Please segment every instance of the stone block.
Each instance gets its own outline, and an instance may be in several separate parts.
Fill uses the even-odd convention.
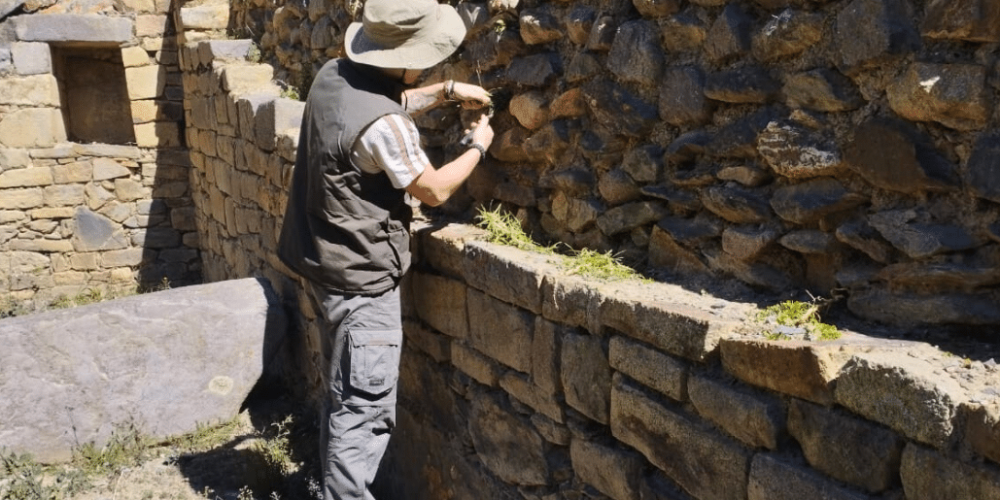
[[[891,324],[904,325],[924,324],[929,325],[942,325],[955,324],[992,326],[1000,325],[1000,312],[997,308],[995,299],[988,294],[978,293],[939,293],[931,295],[889,290],[883,287],[874,287],[851,294],[847,306],[853,313],[870,320]]]
[[[609,349],[609,360],[611,368],[656,391],[678,401],[686,401],[688,394],[687,390],[688,368],[687,364],[672,357],[621,336],[611,337]]]
[[[28,167],[32,165],[32,162],[27,150],[17,149],[0,148],[0,171],[11,169]]]
[[[615,438],[639,451],[653,464],[695,498],[709,498],[723,500],[747,499],[747,483],[751,454],[738,444],[705,428],[689,417],[658,402],[624,381],[620,375],[616,375],[612,393],[610,432]]]
[[[758,151],[770,167],[779,175],[796,180],[825,176],[835,177],[845,169],[841,153],[833,139],[796,124],[775,121],[768,124],[758,138]]]
[[[47,74],[52,72],[52,67],[51,52],[48,44],[39,42],[22,42],[11,45],[11,53],[15,71],[17,74],[26,75]]]
[[[912,63],[887,89],[888,100],[891,108],[900,116],[912,121],[939,123],[947,127],[962,131],[984,129],[992,111],[991,102],[986,84],[987,67],[976,64],[950,64]]]
[[[921,43],[915,28],[911,23],[904,2],[897,0],[854,0],[849,3],[837,14],[834,27],[833,42],[838,68],[847,75],[852,75],[866,68],[886,64],[906,56],[919,48]]]
[[[84,183],[92,180],[94,168],[92,163],[88,161],[81,161],[71,163],[52,166],[52,177],[54,182],[59,184],[78,183]]]
[[[775,213],[784,220],[798,224],[809,224],[831,214],[848,210],[869,201],[862,195],[849,191],[838,181],[832,178],[817,178],[796,184],[784,186],[776,189],[770,203]]]
[[[707,57],[714,62],[723,62],[749,53],[752,46],[751,30],[753,23],[753,19],[743,8],[736,4],[728,4],[723,10],[709,30],[703,48]]]
[[[871,497],[843,488],[805,467],[780,461],[773,456],[765,454],[756,454],[751,465],[747,500],[798,500],[810,498],[829,500],[866,500]]]
[[[821,40],[823,36],[824,15],[817,13],[807,13],[787,8],[778,15],[772,15],[770,20],[752,38],[752,53],[759,61],[772,61],[792,57],[806,50]]]
[[[683,67],[670,67],[665,70],[662,79],[659,96],[659,115],[665,121],[673,125],[694,125],[707,122],[710,118],[711,104],[704,95],[705,78],[701,70],[695,67],[687,66]]]
[[[994,0],[933,0],[927,3],[921,29],[922,35],[927,38],[992,43],[1000,42],[1000,5]]]
[[[809,71],[786,75],[782,91],[787,105],[793,108],[800,108],[826,112],[850,111],[858,108],[863,104],[864,100],[852,81],[842,74],[834,70],[826,68],[820,68]]]
[[[12,170],[8,170],[0,173],[0,189],[30,187],[45,186],[53,184],[53,173],[51,167],[35,167]]]
[[[928,500],[937,499],[960,500],[974,500],[1000,498],[1000,474],[995,467],[979,464],[971,464],[957,461],[910,442],[903,451],[900,474],[907,500]]]
[[[126,83],[128,90],[128,96],[130,100],[149,99],[157,98],[163,95],[167,75],[165,67],[157,65],[151,66],[125,68]]]
[[[468,287],[462,282],[434,275],[414,271],[411,286],[411,299],[417,314],[422,320],[436,330],[446,335],[456,338],[464,339],[469,337],[469,323],[467,315],[466,299]]]
[[[175,122],[160,122],[137,124],[134,126],[137,146],[144,148],[166,148],[179,147],[181,144],[181,140],[179,124]]]
[[[906,193],[932,190],[937,192],[958,184],[955,167],[948,162],[929,144],[929,139],[906,122],[882,119],[873,119],[859,125],[849,140],[844,152],[844,158],[847,165],[870,183],[881,188]],[[892,162],[886,162],[884,158],[893,158]]]
[[[751,447],[775,450],[784,431],[785,422],[782,403],[775,398],[761,394],[755,394],[700,375],[693,375],[688,380],[687,392],[699,415],[714,423],[726,432]]]
[[[257,145],[267,151],[271,151],[275,148],[277,137],[280,133],[290,129],[296,129],[300,127],[305,106],[304,102],[284,98],[280,98],[264,103],[259,109],[255,116],[255,136]]]
[[[126,17],[111,17],[102,15],[84,14],[47,14],[45,15],[19,16],[13,20],[15,31],[19,40],[26,42],[88,42],[127,43],[133,41],[134,22]]]
[[[717,347],[720,340],[738,324],[734,320],[738,315],[722,308],[709,312],[696,305],[701,302],[682,288],[673,286],[625,282],[598,284],[595,288],[605,297],[600,306],[601,324],[667,353],[694,361],[704,361]]]
[[[758,191],[737,186],[723,185],[706,186],[701,192],[700,198],[702,203],[707,210],[725,220],[737,224],[760,224],[768,222],[774,218],[767,200]]]
[[[631,137],[643,137],[651,131],[659,120],[659,113],[656,103],[647,101],[642,97],[634,94],[627,88],[611,81],[596,78],[582,87],[585,100],[589,105],[594,116],[601,123],[608,127],[610,132]]]
[[[967,163],[967,167],[970,179],[969,187],[976,196],[1000,203],[1000,176],[994,166],[996,158],[1000,157],[1000,133],[983,133],[976,141]]]
[[[660,29],[653,21],[645,20],[635,20],[623,23],[616,32],[608,58],[608,69],[622,80],[638,83],[651,86],[657,82],[663,70],[665,60],[663,50],[660,43]]]
[[[542,312],[542,284],[546,275],[554,275],[557,271],[556,266],[552,265],[545,256],[507,246],[477,241],[467,241],[464,246],[463,274],[468,284],[497,298],[538,314]]]
[[[404,320],[403,329],[406,340],[410,346],[414,346],[420,351],[430,356],[436,362],[451,362],[451,339],[433,332],[414,321]]]
[[[562,38],[563,34],[557,18],[553,14],[551,10],[544,8],[526,9],[521,12],[519,18],[520,34],[524,42],[529,45],[535,45],[548,43],[556,41]]]
[[[570,456],[572,461],[574,473],[583,481],[614,500],[640,500],[640,483],[645,462],[642,457],[634,453],[578,439],[573,439],[570,445]]]
[[[514,96],[509,103],[509,111],[518,121],[521,125],[530,130],[535,130],[539,128],[547,122],[549,118],[549,113],[545,96],[539,91],[531,91]]]
[[[798,441],[807,460],[812,467],[832,477],[874,493],[884,492],[898,484],[900,459],[904,441],[894,433],[882,427],[835,410],[824,408],[798,400],[792,400],[789,408],[788,423],[789,433]]]
[[[752,65],[709,74],[705,81],[704,92],[705,96],[712,100],[736,104],[747,103],[763,104],[776,97],[780,87],[776,80],[764,69],[758,66]]]
[[[504,482],[520,486],[540,486],[549,484],[551,471],[546,459],[546,444],[532,425],[502,405],[496,397],[485,394],[478,394],[473,398],[469,418],[469,429],[476,453],[485,466]]]
[[[508,371],[499,379],[499,387],[508,392],[510,396],[545,416],[553,421],[561,424],[566,422],[564,411],[558,400],[543,391],[532,383],[528,377],[513,371]]]
[[[560,374],[567,404],[589,418],[603,424],[608,424],[611,393],[612,371],[603,347],[601,338],[589,335],[578,335],[568,334],[563,337],[560,362]]]
[[[130,267],[137,266],[143,262],[143,257],[146,251],[144,248],[137,247],[100,252],[100,262],[103,268],[126,267]]]
[[[534,317],[528,312],[493,298],[470,288],[467,293],[469,317],[477,320],[469,324],[469,335],[470,343],[473,347],[503,364],[524,373],[531,373],[531,349],[534,325]]]
[[[135,422],[141,435],[163,438],[195,431],[206,424],[228,421],[236,416],[250,390],[257,381],[285,330],[282,309],[265,282],[249,279],[185,287],[74,308],[8,319],[0,327],[5,347],[2,364],[17,376],[0,378],[6,400],[1,411],[5,426],[0,436],[3,447],[21,453],[29,452],[41,462],[68,461],[79,443],[94,443],[99,448],[108,442],[117,426]],[[219,335],[215,326],[223,323],[232,327],[228,335]],[[149,387],[158,387],[156,397],[149,397]]]
[[[93,180],[100,181],[113,179],[130,176],[131,172],[129,169],[123,166],[117,161],[107,158],[97,158],[93,160]]]
[[[223,30],[227,28],[229,20],[230,8],[228,3],[223,2],[221,3],[211,3],[190,7],[181,7],[179,16],[180,24],[179,28],[186,30]]]
[[[866,418],[886,425],[908,438],[940,448],[948,447],[956,430],[956,417],[959,404],[967,399],[966,391],[950,375],[942,373],[936,366],[921,357],[876,351],[855,354],[844,367],[836,385],[836,401],[853,412]],[[913,351],[929,356],[929,349]]]
[[[546,394],[555,395],[562,392],[559,367],[561,351],[562,338],[570,327],[551,322],[539,317],[535,322],[535,327],[531,352],[532,360],[531,381]]]
[[[49,73],[29,76],[0,79],[0,105],[11,105],[41,107],[60,107],[60,101],[58,84],[54,76]]]
[[[274,70],[272,66],[264,64],[240,64],[232,63],[223,67],[221,71],[221,78],[223,89],[234,94],[242,94],[272,90],[274,98],[278,97],[279,91],[272,81]],[[252,128],[246,128],[243,130],[252,130]]]
[[[136,37],[142,38],[149,37],[162,37],[168,30],[168,15],[137,15],[135,22],[135,31]]]
[[[21,251],[47,253],[68,253],[73,251],[73,246],[69,241],[63,240],[56,240],[38,239],[36,240],[13,240],[10,244],[10,249],[14,251]],[[45,288],[53,285],[51,283],[47,285],[35,282],[30,286],[35,286],[39,288]]]
[[[973,450],[995,462],[1000,464],[1000,405],[995,403],[984,405],[970,405],[966,410],[966,430],[965,441]]]
[[[959,225],[933,224],[921,222],[918,213],[914,210],[901,209],[878,212],[869,216],[868,221],[879,233],[895,247],[914,259],[922,259],[936,255],[971,249],[979,246],[979,240],[970,231]]]
[[[452,364],[459,370],[472,378],[481,384],[490,387],[498,387],[500,378],[505,369],[494,361],[467,346],[464,342],[452,342],[451,359]]]
[[[152,61],[147,51],[141,47],[137,46],[122,48],[121,52],[123,66],[127,68],[149,65]]]
[[[79,252],[111,250],[120,250],[128,247],[129,243],[126,235],[122,227],[107,217],[83,207],[78,207],[73,219],[76,229],[71,240],[73,248]]]

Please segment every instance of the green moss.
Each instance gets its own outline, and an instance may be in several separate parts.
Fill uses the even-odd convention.
[[[835,340],[840,338],[842,334],[835,326],[822,323],[819,316],[819,304],[796,301],[786,301],[768,307],[756,314],[755,321],[764,327],[763,335],[769,340],[789,340],[790,336],[771,330],[768,325],[777,325],[804,329],[807,333],[809,338],[824,341]]]

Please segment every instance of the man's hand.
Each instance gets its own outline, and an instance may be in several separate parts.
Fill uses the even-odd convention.
[[[489,118],[485,113],[480,116],[479,120],[471,124],[471,143],[476,143],[481,145],[488,150],[491,145],[494,137],[494,132],[489,123]]]
[[[491,100],[490,93],[483,88],[476,85],[458,82],[454,82],[452,94],[452,98],[460,103],[464,109],[480,109],[488,104]]]

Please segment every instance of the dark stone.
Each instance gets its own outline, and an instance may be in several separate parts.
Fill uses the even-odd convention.
[[[780,233],[775,228],[767,226],[739,226],[726,228],[722,234],[722,250],[735,258],[745,261],[750,261],[754,259],[779,237]]]
[[[656,182],[659,176],[659,173],[663,166],[662,161],[663,151],[659,146],[652,144],[648,144],[630,150],[626,155],[621,165],[621,169],[629,174],[631,178],[638,182],[649,183]]]
[[[583,45],[587,43],[597,15],[596,11],[592,7],[576,4],[567,14],[565,18],[565,26],[567,35],[572,42],[577,45]]]
[[[617,31],[618,25],[613,16],[605,15],[598,18],[593,24],[586,46],[587,50],[602,52],[607,51],[611,49]]]
[[[708,152],[717,158],[740,158],[744,159],[755,158],[757,154],[756,144],[758,135],[773,121],[783,114],[778,108],[768,107],[756,111],[749,115],[741,117],[719,129],[713,136],[707,148]]]
[[[755,287],[773,291],[785,291],[796,281],[793,271],[794,264],[787,262],[783,262],[787,256],[774,251],[774,246],[771,252],[764,252],[761,256],[768,256],[777,266],[769,262],[761,261],[746,262],[736,259],[727,253],[716,251],[703,252],[707,261],[713,270],[718,270],[732,275],[741,281]],[[788,252],[780,248],[776,249],[787,254]]]
[[[695,248],[706,241],[721,236],[723,229],[723,224],[717,219],[713,217],[701,216],[693,218],[686,218],[670,216],[662,218],[656,225],[678,243],[691,248]]]
[[[539,187],[546,189],[556,189],[565,193],[571,196],[583,196],[588,195],[596,184],[596,179],[593,171],[581,168],[566,169],[546,172],[541,178],[539,182]]]
[[[546,125],[526,139],[524,145],[524,150],[529,159],[539,161],[543,160],[552,163],[556,163],[557,159],[567,150],[578,128],[572,120],[555,120],[546,124]]]
[[[612,371],[600,338],[595,336],[569,334],[563,337],[560,364],[561,381],[565,392],[567,404],[594,421],[604,424],[609,424]]]
[[[978,288],[991,287],[1000,284],[1000,269],[992,266],[986,266],[946,263],[933,263],[910,262],[889,265],[882,269],[877,276],[888,283],[890,289],[938,293],[945,291],[971,292]]]
[[[609,209],[597,218],[597,225],[605,235],[610,236],[631,230],[659,220],[668,214],[668,210],[659,203],[653,202],[635,202]]]
[[[711,186],[701,191],[701,198],[705,208],[722,218],[733,223],[742,224],[762,223],[771,219],[771,211],[766,199],[756,193],[739,187],[717,186]]]
[[[910,17],[903,0],[854,0],[837,15],[834,31],[834,45],[838,52],[837,65],[843,73],[851,75],[865,68],[881,65],[898,59],[919,49],[921,44],[919,36],[910,22]]]
[[[955,293],[951,294],[917,295],[913,294],[896,294],[884,289],[870,288],[865,290],[859,290],[849,295],[847,305],[849,310],[863,318],[895,325],[942,324],[983,325],[993,326],[1000,325],[1000,309],[997,295],[990,293],[968,294]]]
[[[579,152],[588,160],[590,168],[600,171],[606,170],[620,164],[629,142],[622,137],[611,132],[603,127],[597,127],[584,130],[580,135],[579,144]]]
[[[779,85],[764,69],[757,66],[744,66],[739,68],[711,74],[707,77],[704,92],[706,97],[714,100],[732,103],[764,103],[774,98],[780,89]]]
[[[885,264],[890,261],[892,254],[892,248],[870,224],[865,220],[858,220],[846,223],[837,228],[835,235],[839,241],[864,253],[870,257],[874,261]]]
[[[701,260],[698,254],[679,245],[677,241],[672,238],[669,233],[658,225],[653,228],[648,245],[648,260],[651,267],[669,269],[676,272],[687,273],[707,273],[709,269]]]
[[[843,169],[840,151],[833,140],[821,134],[787,122],[773,121],[759,134],[757,149],[760,154],[776,173],[785,177],[796,180],[822,176],[835,176]]]
[[[991,111],[991,101],[987,95],[986,76],[986,67],[975,64],[948,64],[914,63],[886,89],[890,106],[899,116],[912,121],[933,121],[954,129],[964,131],[981,129],[985,127]]]
[[[493,142],[489,150],[490,155],[501,161],[508,162],[521,162],[526,161],[528,157],[524,147],[526,141],[530,135],[530,131],[522,127],[516,126],[501,133]]]
[[[567,67],[565,78],[569,83],[575,83],[586,80],[602,71],[601,65],[594,55],[582,52],[574,56]]]
[[[547,484],[550,474],[545,452],[545,442],[530,423],[502,405],[495,397],[483,393],[475,396],[472,400],[469,430],[476,453],[487,468],[505,482],[525,486],[538,486]]]
[[[517,58],[512,61],[506,72],[506,79],[512,84],[528,87],[543,87],[552,83],[560,74],[562,70],[560,56],[555,53],[541,53]]]
[[[794,10],[785,10],[779,15],[772,18],[752,39],[752,54],[759,60],[764,62],[777,60],[801,53],[821,40],[824,18],[822,14],[816,13],[806,13]]]
[[[822,254],[833,253],[837,248],[837,239],[832,235],[823,231],[807,229],[790,232],[779,239],[779,243],[786,248],[790,250],[805,254]]]
[[[584,95],[595,118],[614,133],[634,137],[640,137],[649,133],[658,121],[658,114],[655,106],[642,100],[618,84],[605,80],[597,80],[587,83],[583,88]]]
[[[640,14],[646,17],[658,18],[668,16],[677,12],[679,8],[679,4],[678,0],[632,0],[633,5]]]
[[[668,179],[675,185],[688,188],[701,188],[715,183],[715,173],[717,165],[710,163],[700,163],[688,168],[680,168],[672,172],[668,175]]]
[[[966,41],[992,43],[1000,42],[1000,3],[995,0],[929,0],[926,5],[921,31],[924,37],[935,39],[962,40]]]
[[[834,70],[826,68],[819,68],[810,71],[794,74],[787,77],[783,88],[786,103],[789,107],[809,109],[817,111],[828,112],[850,111],[859,108],[864,102],[860,93],[849,78]]]
[[[683,214],[694,213],[700,211],[703,207],[698,196],[688,191],[661,185],[654,186],[645,186],[640,189],[642,195],[649,197],[663,200],[667,202],[669,207],[674,213]]]
[[[558,20],[553,14],[550,8],[546,6],[539,8],[521,10],[519,21],[520,32],[522,39],[526,44],[531,45],[543,44],[553,42],[562,38],[563,34],[561,27]]]
[[[774,210],[782,219],[799,224],[808,224],[828,215],[853,208],[867,201],[865,197],[849,192],[839,181],[829,178],[818,178],[801,183],[778,188],[771,200],[771,205]]]
[[[622,80],[635,82],[647,85],[653,85],[658,80],[663,69],[664,57],[659,41],[659,30],[653,22],[646,20],[637,20],[624,23],[619,27],[607,60],[608,69]]]
[[[748,187],[758,187],[765,184],[770,181],[772,177],[765,170],[748,165],[724,167],[717,172],[716,176],[719,180],[728,181],[733,181]]]
[[[705,77],[697,67],[684,66],[686,67],[672,67],[665,70],[659,96],[659,117],[671,125],[681,126],[707,123],[711,117],[711,104],[705,97]]]
[[[638,185],[628,173],[621,169],[614,169],[601,176],[598,182],[598,191],[606,202],[612,206],[636,200],[642,196]]]
[[[978,197],[1000,203],[1000,132],[991,132],[980,136],[977,140],[967,163],[970,190]]]
[[[605,211],[604,206],[596,200],[590,199],[580,199],[567,196],[560,192],[555,195],[552,200],[552,214],[557,220],[565,225],[568,230],[578,234],[592,227],[597,220],[597,217]]]
[[[508,66],[514,58],[523,54],[527,51],[527,47],[524,43],[519,34],[511,30],[504,30],[498,33],[494,31],[485,31],[481,36],[473,37],[465,44],[460,57],[471,66],[483,71],[487,71],[496,68],[503,68]]]
[[[522,186],[512,182],[504,182],[496,186],[493,193],[493,198],[522,207],[535,207],[537,200],[534,189],[527,186]]]
[[[929,190],[940,191],[952,188],[958,181],[954,167],[948,162],[929,144],[929,140],[920,134],[910,125],[899,121],[875,118],[856,128],[845,149],[844,160],[849,167],[870,183],[883,189],[907,193]]]
[[[74,221],[76,228],[72,239],[74,250],[78,252],[84,252],[104,250],[115,250],[127,248],[129,244],[128,238],[118,225],[111,220],[84,207],[78,207],[74,216]]]
[[[914,210],[892,210],[869,215],[869,223],[887,240],[895,247],[914,259],[919,259],[939,254],[965,250],[975,248],[979,243],[967,230],[959,226],[935,224],[920,222],[911,222],[919,216]]]
[[[179,232],[171,228],[150,228],[138,232],[132,236],[132,241],[134,245],[146,248],[173,248],[179,246],[181,242],[181,236]]]
[[[661,22],[661,37],[664,48],[670,52],[689,52],[697,50],[704,42],[707,36],[707,30],[703,23],[696,17],[686,14],[679,14]]]
[[[751,37],[750,32],[754,21],[737,3],[729,3],[722,12],[709,31],[704,48],[707,58],[717,63],[748,54],[751,48]]]
[[[664,162],[672,166],[679,166],[689,164],[694,162],[702,155],[706,152],[706,147],[712,139],[712,135],[702,131],[694,131],[683,134],[674,140],[668,147],[663,157]]]

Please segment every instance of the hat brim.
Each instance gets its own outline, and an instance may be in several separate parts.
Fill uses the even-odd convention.
[[[466,28],[460,16],[454,8],[446,4],[438,4],[438,19],[432,28],[418,34],[398,47],[386,48],[375,43],[367,37],[363,28],[363,23],[357,22],[350,24],[345,33],[345,51],[351,60],[360,63],[383,68],[422,69],[429,68],[439,63],[455,52],[465,38]]]

